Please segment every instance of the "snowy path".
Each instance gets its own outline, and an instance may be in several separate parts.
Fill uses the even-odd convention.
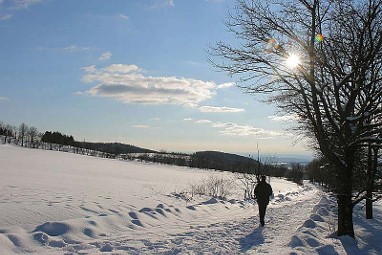
[[[98,248],[89,251],[89,255],[101,251],[113,251],[113,254],[118,254],[118,251],[130,254],[265,254],[270,252],[272,254],[292,254],[293,250],[288,246],[292,236],[298,228],[302,226],[306,220],[311,214],[313,207],[319,202],[320,198],[316,190],[312,190],[302,201],[287,201],[281,204],[275,205],[270,205],[267,212],[266,221],[266,225],[264,228],[259,226],[259,220],[257,214],[257,207],[253,210],[254,216],[232,221],[224,221],[206,225],[199,225],[196,219],[195,225],[185,232],[160,236],[157,231],[151,233],[146,233],[145,238],[136,236],[133,238],[126,238],[120,237],[116,240],[110,240],[90,244]]]
[[[300,227],[309,216],[312,209],[318,201],[317,197],[309,200],[276,208],[269,208],[267,217],[268,219],[265,228],[259,226],[258,215],[238,221],[217,223],[201,228],[197,228],[185,233],[171,237],[167,240],[148,245],[146,249],[142,249],[141,252],[146,252],[175,254],[179,253],[184,254],[206,254],[210,253],[215,254],[238,254],[242,253],[255,254],[264,254],[270,251],[274,252],[278,250],[281,254],[285,254],[287,246],[291,239],[291,235]],[[162,248],[169,242],[173,244],[171,249],[165,250]],[[152,249],[158,247],[159,249]]]

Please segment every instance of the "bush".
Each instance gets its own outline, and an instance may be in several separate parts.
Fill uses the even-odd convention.
[[[223,177],[215,176],[216,175],[211,175],[205,180],[200,183],[192,184],[191,185],[190,189],[191,197],[195,196],[196,195],[205,195],[223,199],[227,197],[227,196],[231,194],[232,185],[232,181],[224,179]]]

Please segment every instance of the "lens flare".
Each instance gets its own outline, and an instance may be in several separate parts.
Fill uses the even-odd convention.
[[[277,40],[273,38],[272,38],[268,40],[267,45],[266,43],[265,51],[269,53],[279,49],[280,46]]]
[[[315,38],[315,41],[320,43],[321,42],[324,40],[324,36],[321,34],[317,34]]]

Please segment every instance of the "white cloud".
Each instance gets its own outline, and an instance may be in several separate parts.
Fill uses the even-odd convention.
[[[242,112],[246,110],[241,108],[223,107],[206,106],[202,106],[199,108],[201,112],[216,113],[233,113]]]
[[[92,49],[91,47],[83,47],[75,45],[68,45],[70,46],[60,47],[62,48],[43,47],[39,47],[36,49],[43,51],[53,51],[70,52],[88,51]]]
[[[0,10],[4,8],[5,9],[10,13],[0,15],[0,21],[8,20],[12,18],[14,15],[14,13],[20,10],[29,8],[30,6],[42,3],[47,0],[0,0]]]
[[[10,101],[10,99],[9,98],[0,96],[0,101]]]
[[[43,2],[45,0],[9,0],[7,1],[3,1],[4,3],[7,2],[9,3],[10,8],[17,9],[25,9],[31,6],[32,5],[39,4]]]
[[[262,128],[257,128],[253,126],[247,125],[241,125],[231,122],[215,122],[208,120],[205,119],[201,120],[196,120],[195,123],[200,124],[208,124],[214,128],[219,129],[219,133],[226,136],[249,137],[253,137],[257,139],[273,139],[281,136],[285,136],[285,133],[280,131],[267,130]]]
[[[63,51],[73,52],[80,51],[86,51],[92,49],[89,47],[82,47],[75,45],[72,45],[62,48]]]
[[[138,124],[136,125],[131,126],[134,128],[149,128],[149,126],[148,125],[140,124]]]
[[[170,6],[175,6],[174,0],[166,0],[165,3],[165,5]]]
[[[270,119],[274,121],[283,122],[288,122],[295,121],[299,118],[297,116],[293,115],[284,115],[280,116],[272,115],[267,117],[269,118],[267,119]]]
[[[95,72],[97,70],[95,65],[91,65],[93,66],[81,67],[83,68],[80,68],[86,72]]]
[[[81,96],[85,95],[87,94],[81,91],[77,91],[73,94],[79,96]]]
[[[123,20],[127,20],[130,18],[128,16],[123,14],[119,14],[118,17],[118,18]]]
[[[199,119],[201,120],[196,120],[195,123],[200,124],[212,123],[212,121],[204,119]]]
[[[14,16],[11,14],[3,14],[5,15],[0,15],[0,20],[7,20],[12,18]]]
[[[82,79],[84,82],[95,85],[85,93],[91,96],[106,97],[126,103],[145,104],[172,104],[196,107],[199,102],[212,98],[214,96],[217,85],[213,82],[187,78],[180,78],[172,76],[155,77],[144,75],[142,69],[135,65],[114,64],[107,67],[98,69],[94,66],[82,68],[86,73]]]
[[[159,9],[164,8],[169,6],[170,7],[174,7],[175,5],[175,4],[174,0],[165,0],[157,1],[159,0],[155,1],[153,2],[155,2],[151,7],[151,9]]]
[[[138,66],[134,65],[115,64],[114,64],[111,65],[103,69],[106,70],[104,71],[111,73],[116,73],[127,74],[136,72],[140,72],[142,71]]]
[[[183,61],[184,64],[195,66],[198,66],[203,65],[199,62],[186,60],[187,61]]]
[[[193,121],[193,119],[191,118],[184,118],[183,121]]]
[[[219,89],[223,89],[228,88],[236,85],[234,84],[236,83],[230,82],[226,83],[224,83],[219,85],[218,88]]]
[[[111,59],[112,55],[112,53],[108,51],[109,52],[106,52],[102,53],[99,59],[100,60],[102,61]]]

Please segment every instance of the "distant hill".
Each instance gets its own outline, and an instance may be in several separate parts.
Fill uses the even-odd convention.
[[[200,151],[191,155],[191,161],[190,166],[194,167],[212,169],[227,171],[246,172],[253,173],[258,166],[258,161],[251,158],[229,153],[222,152],[216,151]]]
[[[133,145],[114,142],[114,143],[89,142],[75,141],[74,137],[62,133],[57,131],[56,132],[46,131],[41,138],[42,142],[52,143],[64,145],[69,145],[74,146],[80,148],[91,149],[89,150],[99,151],[116,155],[120,154],[135,153],[152,153],[156,151],[139,147]]]
[[[139,153],[155,153],[156,151],[139,147],[133,145],[120,143],[104,143],[96,142],[98,143],[88,142],[75,142],[77,147],[82,147],[88,149],[109,153],[117,155],[118,154]]]

